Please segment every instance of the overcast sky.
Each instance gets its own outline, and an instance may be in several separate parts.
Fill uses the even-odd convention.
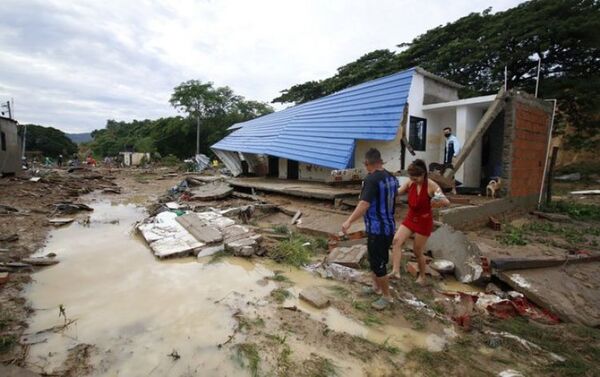
[[[294,84],[325,78],[334,74],[337,68],[375,49],[394,49],[397,44],[410,41],[430,28],[453,21],[471,12],[479,12],[490,6],[498,12],[522,2],[518,0],[343,0],[287,1],[283,0],[127,1],[1,0],[0,5],[0,100],[14,99],[15,115],[19,122],[53,126],[67,132],[85,132],[104,127],[107,119],[125,120],[154,118],[175,115],[176,111],[167,103],[174,86],[189,79],[212,81],[218,86],[226,85],[247,98],[270,102],[280,91]]]

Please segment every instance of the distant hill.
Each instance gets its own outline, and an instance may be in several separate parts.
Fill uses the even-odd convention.
[[[73,134],[66,133],[65,135],[73,142],[77,144],[91,141],[92,139],[91,133],[71,133]]]

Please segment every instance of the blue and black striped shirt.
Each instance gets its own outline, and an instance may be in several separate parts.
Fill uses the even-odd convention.
[[[390,236],[395,234],[395,222],[394,217],[396,196],[399,186],[398,180],[391,174],[385,170],[378,170],[367,175],[363,182],[360,200],[366,201],[370,203],[369,208],[364,217],[366,232],[371,235],[383,235]]]

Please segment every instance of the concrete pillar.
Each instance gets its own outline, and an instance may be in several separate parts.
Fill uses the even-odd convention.
[[[481,172],[482,142],[480,139],[455,176],[457,180],[462,182],[464,187],[479,187],[480,183]],[[469,136],[475,129],[479,120],[483,115],[483,110],[472,106],[458,106],[456,110],[456,127],[455,134],[463,146]]]

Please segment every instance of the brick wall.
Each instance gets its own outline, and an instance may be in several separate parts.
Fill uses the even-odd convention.
[[[510,180],[509,185],[510,197],[521,197],[539,194],[544,172],[550,122],[550,114],[547,108],[540,106],[539,102],[532,100],[521,101],[517,99],[516,101],[511,101],[513,106],[512,113],[513,117],[512,150]]]

